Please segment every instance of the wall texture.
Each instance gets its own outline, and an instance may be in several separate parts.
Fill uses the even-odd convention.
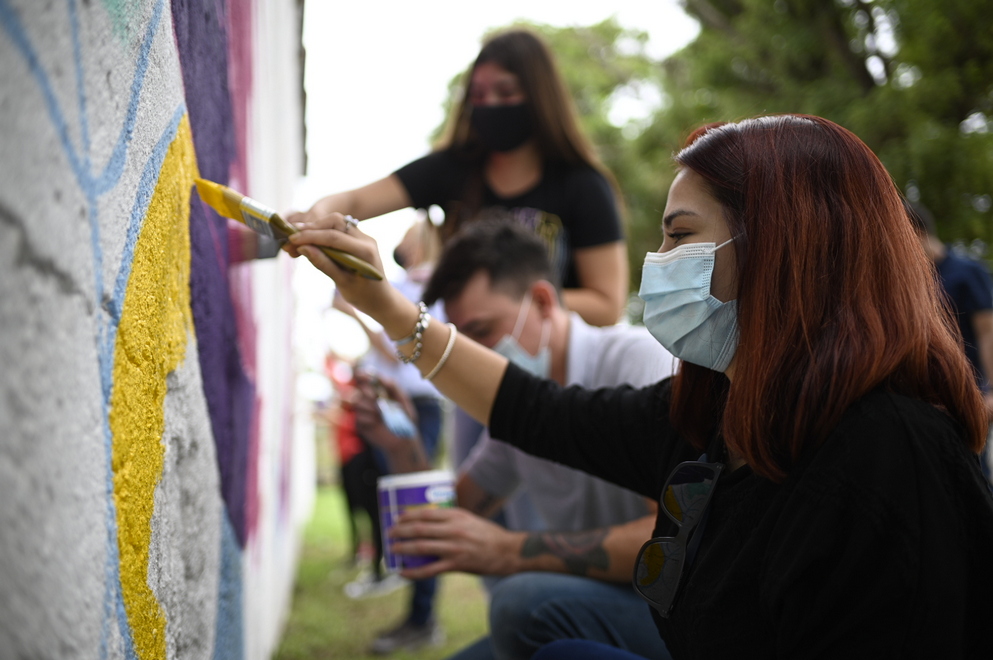
[[[231,265],[228,253],[228,224],[199,201],[192,184],[196,175],[235,185],[274,205],[287,204],[301,161],[299,4],[292,0],[0,0],[0,450],[0,658],[267,658],[277,641],[292,585],[299,528],[311,502],[312,462],[292,441],[289,270],[285,257],[261,264]]]

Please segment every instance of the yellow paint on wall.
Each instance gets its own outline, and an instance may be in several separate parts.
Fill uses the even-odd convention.
[[[166,658],[165,615],[148,582],[149,561],[155,488],[162,475],[165,451],[163,436],[165,427],[164,406],[168,374],[178,368],[185,355],[188,332],[192,332],[189,284],[190,265],[189,210],[192,181],[198,176],[189,120],[184,116],[168,149],[137,242],[116,341],[109,421],[113,439],[112,461],[120,559],[120,576],[125,608],[133,632],[135,652],[143,660]]]

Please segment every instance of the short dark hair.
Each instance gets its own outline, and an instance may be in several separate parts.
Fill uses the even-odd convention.
[[[937,234],[935,221],[933,215],[928,208],[922,204],[904,199],[903,204],[908,217],[918,235],[923,235],[936,236]]]
[[[540,280],[547,280],[558,288],[558,283],[552,271],[545,243],[531,232],[517,224],[504,220],[477,220],[466,225],[448,241],[423,294],[425,303],[432,304],[438,300],[449,301],[460,295],[471,278],[481,271],[488,275],[492,287],[514,296],[523,296],[533,283]]]

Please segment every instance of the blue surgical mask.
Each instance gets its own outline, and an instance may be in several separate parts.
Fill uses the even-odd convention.
[[[548,378],[550,374],[551,354],[548,344],[551,327],[550,321],[546,319],[542,327],[542,334],[537,355],[531,355],[519,344],[518,339],[531,304],[531,295],[529,292],[521,308],[512,335],[504,335],[492,349],[506,358],[521,369],[541,378]]]
[[[738,342],[738,328],[735,301],[722,302],[710,294],[716,251],[735,240],[731,239],[718,246],[714,242],[683,245],[664,253],[648,253],[645,260],[639,294],[645,304],[644,323],[653,336],[677,358],[723,373],[734,356]]]

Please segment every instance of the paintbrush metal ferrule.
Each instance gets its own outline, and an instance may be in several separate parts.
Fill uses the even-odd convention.
[[[285,236],[277,236],[273,226],[273,220],[277,213],[273,210],[266,207],[260,204],[255,200],[246,196],[242,196],[239,204],[239,208],[244,223],[251,229],[270,238],[277,239],[285,238]]]

